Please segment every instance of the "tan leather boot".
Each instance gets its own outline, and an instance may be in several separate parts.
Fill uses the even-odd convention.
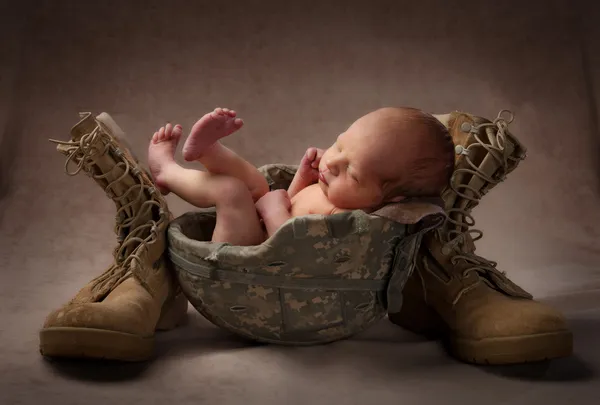
[[[462,361],[480,364],[508,364],[530,362],[567,356],[573,352],[573,338],[562,315],[554,309],[532,299],[531,295],[515,284],[496,268],[496,263],[476,255],[474,242],[482,237],[482,232],[471,227],[475,224],[471,211],[485,194],[504,179],[525,157],[526,150],[507,129],[513,117],[504,118],[507,112],[503,111],[494,122],[460,112],[437,116],[449,129],[456,145],[457,156],[455,172],[450,186],[443,194],[448,219],[444,226],[429,234],[422,243],[415,270],[404,289],[404,305],[400,313],[388,314],[392,322],[414,332],[443,340],[451,354]]]
[[[95,180],[115,203],[117,208],[115,232],[119,241],[114,251],[114,261],[103,274],[88,283],[65,305],[49,314],[40,333],[40,350],[42,355],[50,357],[95,358],[128,361],[140,361],[152,357],[155,330],[173,328],[183,320],[187,312],[187,300],[180,292],[165,256],[166,230],[171,217],[165,200],[155,188],[150,178],[124,144],[124,134],[107,113],[94,117],[88,113],[82,115],[82,119],[71,131],[71,141],[55,141],[58,150],[67,156],[66,170],[71,176],[83,171]],[[69,171],[73,164],[76,170]]]

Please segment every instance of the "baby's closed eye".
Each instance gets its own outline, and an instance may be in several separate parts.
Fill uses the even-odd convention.
[[[353,180],[358,183],[358,177],[354,171],[350,170],[347,169],[346,172],[349,177]]]

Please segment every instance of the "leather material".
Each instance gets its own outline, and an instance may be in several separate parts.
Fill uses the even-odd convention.
[[[65,168],[68,174],[75,175],[83,171],[96,182],[115,203],[117,211],[115,229],[117,244],[113,253],[113,263],[100,275],[88,283],[67,303],[49,314],[40,333],[40,349],[43,355],[61,357],[87,357],[123,360],[143,360],[151,355],[153,335],[163,317],[162,324],[174,327],[185,317],[188,305],[182,305],[183,296],[180,292],[168,260],[164,254],[166,247],[166,229],[172,217],[164,199],[156,189],[148,174],[141,167],[124,142],[124,133],[105,112],[94,118],[90,113],[85,113],[71,131],[71,141],[53,141],[58,144],[57,149],[67,157]],[[166,313],[171,319],[165,319]]]
[[[491,364],[503,364],[527,362],[570,355],[572,348],[572,336],[561,313],[550,307],[533,299],[531,295],[496,268],[496,263],[475,254],[476,240],[482,237],[481,231],[474,229],[475,222],[471,213],[484,195],[507,177],[526,156],[526,149],[507,128],[513,117],[504,111],[493,121],[459,112],[435,116],[448,127],[456,146],[455,171],[451,182],[442,195],[448,217],[445,224],[425,237],[418,253],[416,268],[404,289],[404,306],[398,313],[389,313],[389,319],[394,323],[416,333],[442,339],[456,358],[467,362]]]

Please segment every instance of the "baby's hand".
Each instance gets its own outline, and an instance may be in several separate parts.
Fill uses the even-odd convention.
[[[315,182],[318,181],[319,174],[319,170],[318,170],[321,158],[323,156],[324,150],[312,147],[307,149],[301,161],[300,165],[298,169],[298,174],[304,179],[311,182]]]
[[[256,209],[262,216],[263,214],[279,210],[283,210],[288,213],[291,208],[291,202],[287,191],[282,189],[278,189],[267,193],[256,202]]]

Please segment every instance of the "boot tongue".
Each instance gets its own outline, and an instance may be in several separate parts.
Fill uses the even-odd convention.
[[[468,231],[457,236],[453,241],[449,241],[442,249],[447,254],[448,250],[454,250],[456,256],[462,256],[461,261],[466,264],[462,268],[466,270],[463,274],[464,278],[470,273],[476,272],[478,277],[490,287],[497,291],[509,296],[528,299],[533,299],[532,295],[513,282],[502,272],[496,269],[496,263],[485,259],[475,254],[475,245],[473,239]]]
[[[533,296],[506,277],[504,273],[501,272],[494,268],[488,270],[486,265],[486,271],[479,273],[480,277],[492,288],[509,296],[528,299],[532,299]]]
[[[465,270],[463,274],[462,278],[466,278],[471,273],[476,272],[478,277],[487,284],[490,288],[509,296],[528,299],[533,299],[532,295],[513,282],[502,272],[496,269],[496,263],[487,260],[475,254],[476,247],[471,233],[482,234],[477,230],[460,229],[463,232],[458,232],[448,241],[448,229],[441,229],[438,235],[447,241],[441,245],[441,252],[445,257],[459,256],[462,258],[457,260],[465,264],[459,267]]]

